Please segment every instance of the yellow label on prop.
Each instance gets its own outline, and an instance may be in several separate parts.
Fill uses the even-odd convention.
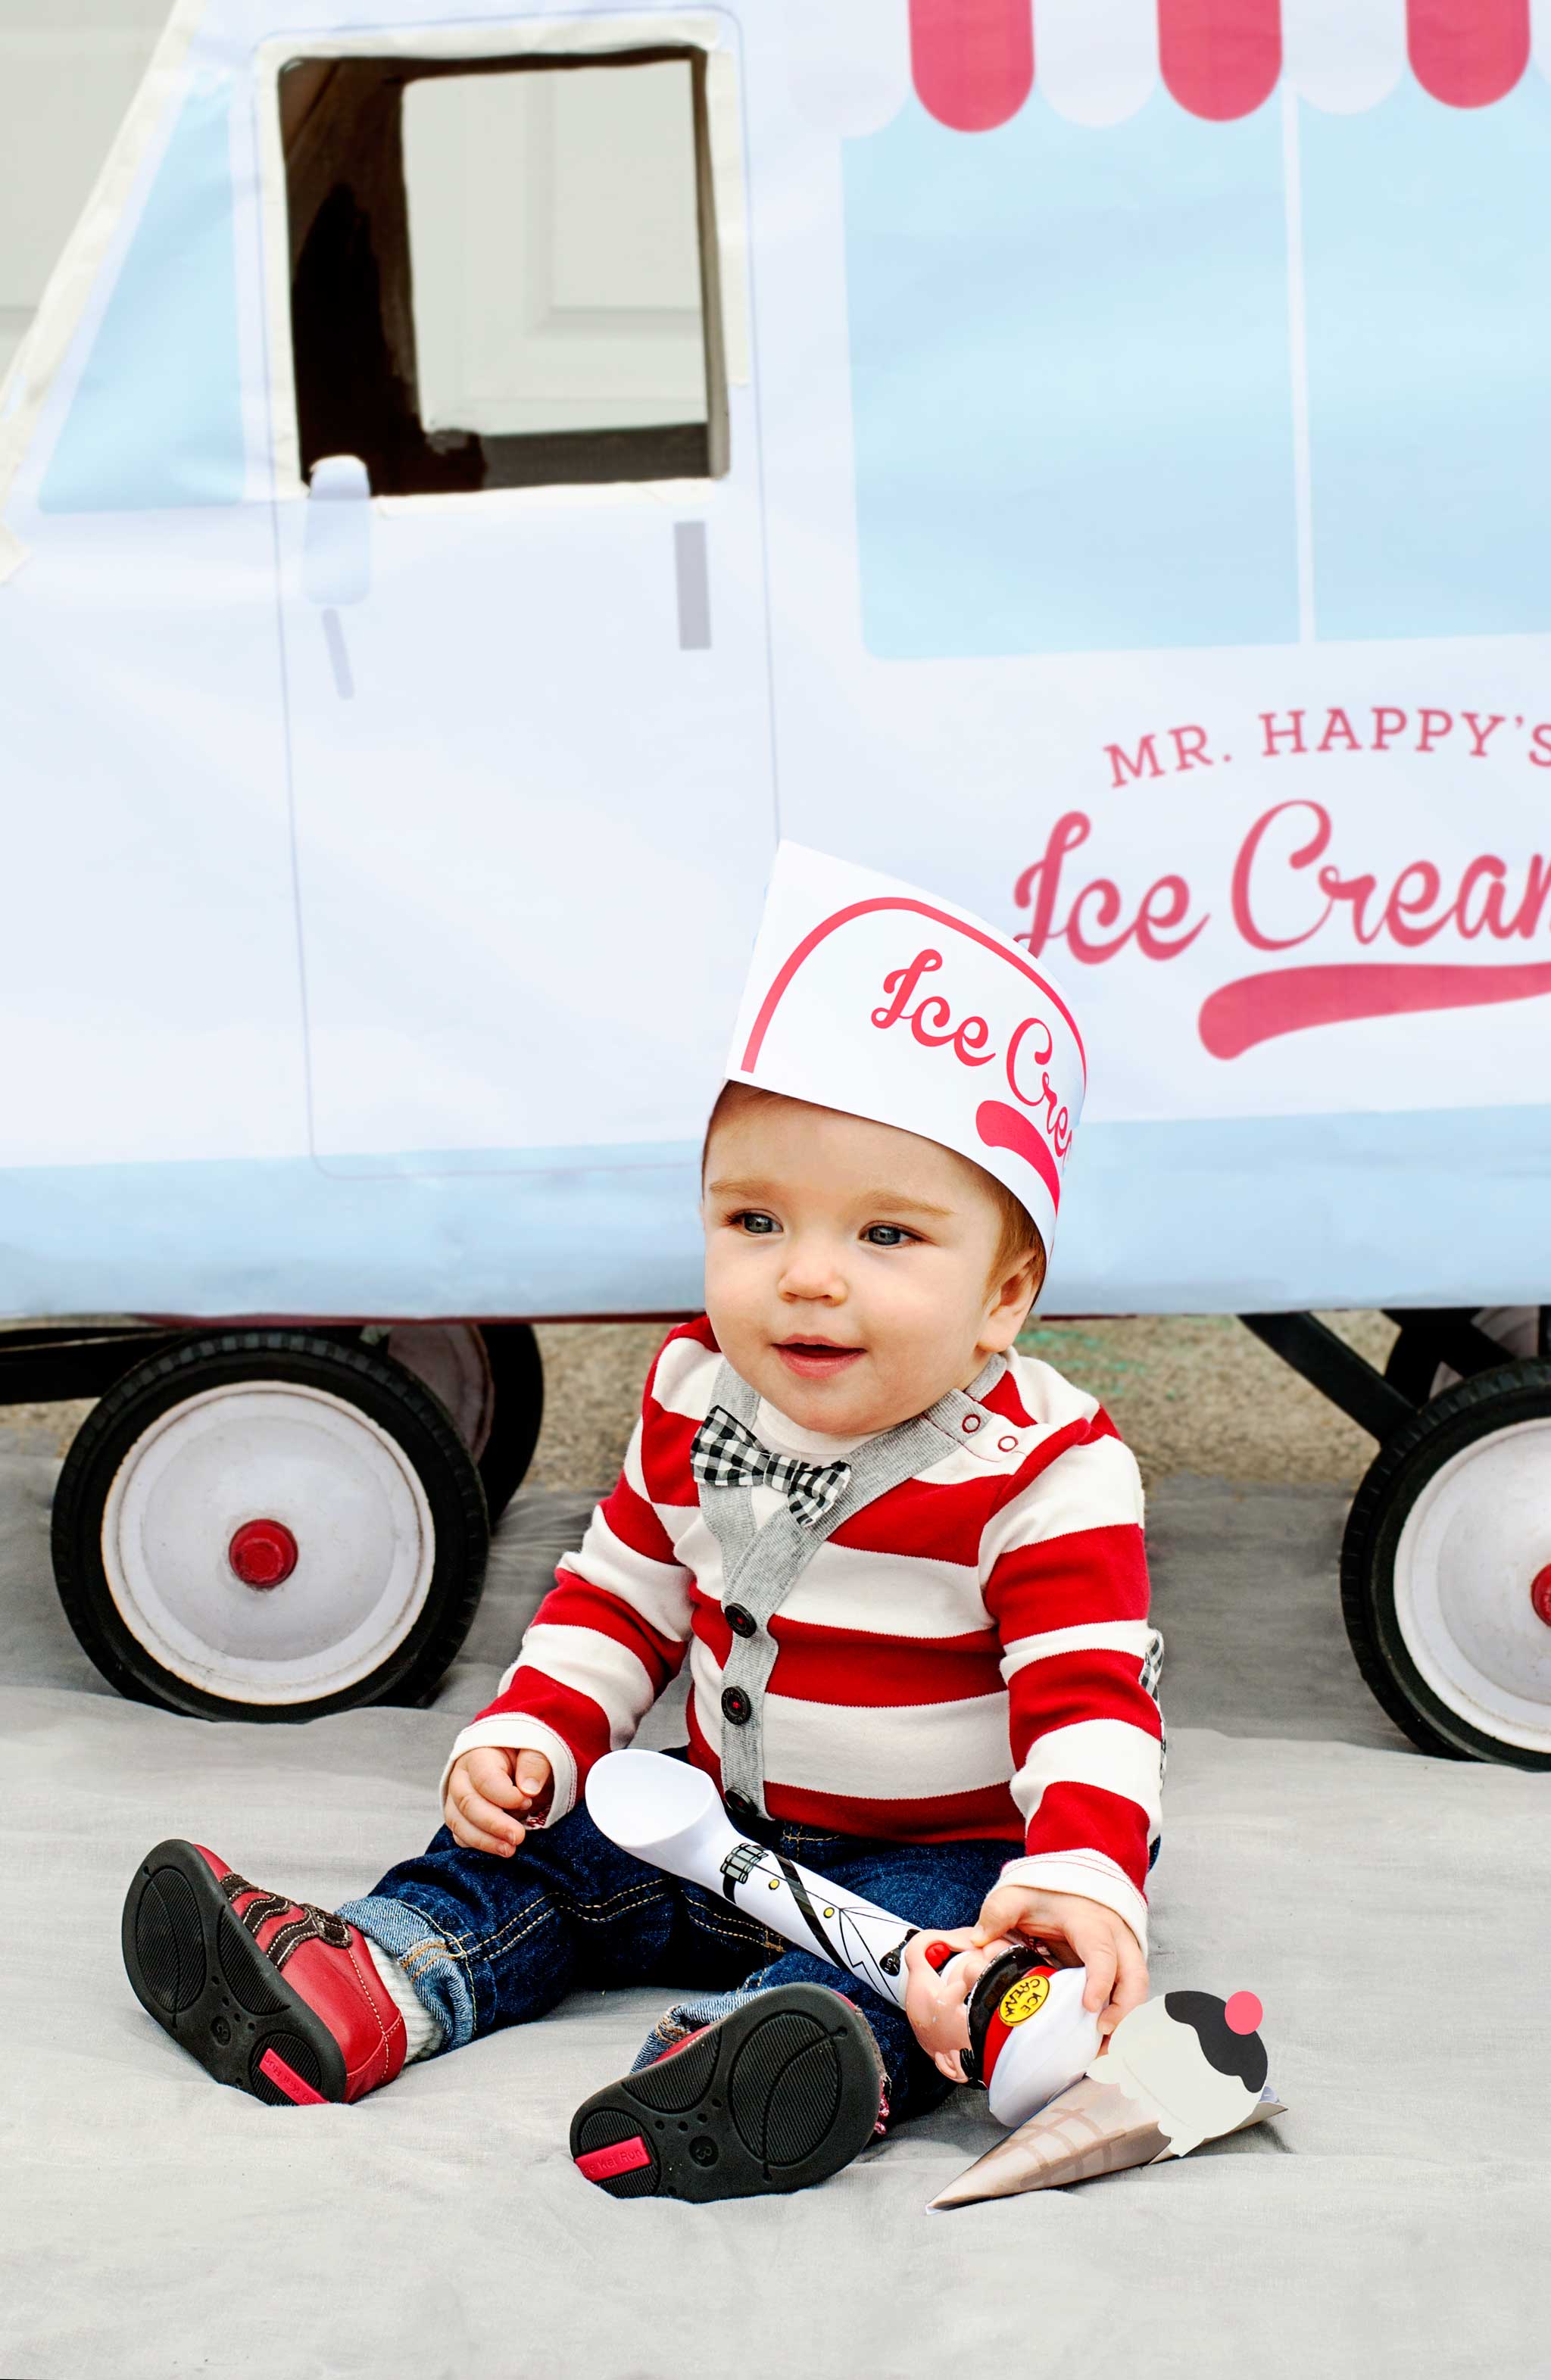
[[[1048,1976],[1032,1972],[1021,1977],[1011,1985],[1000,2002],[1000,2014],[1004,2023],[1011,2026],[1020,2023],[1038,2011],[1048,1998],[1049,1986]]]

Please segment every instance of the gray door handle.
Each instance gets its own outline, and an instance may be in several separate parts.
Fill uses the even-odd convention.
[[[303,580],[306,598],[320,606],[337,607],[361,601],[369,591],[370,579],[371,492],[366,466],[357,456],[339,455],[321,458],[314,465],[309,487],[303,552]]]
[[[324,636],[338,695],[347,700],[354,696],[353,675],[339,609],[364,601],[370,585],[371,512],[370,478],[365,464],[356,455],[321,457],[313,466],[309,487],[303,544],[303,590],[308,601],[321,608]]]

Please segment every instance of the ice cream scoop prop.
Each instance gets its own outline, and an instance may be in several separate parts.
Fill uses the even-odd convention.
[[[988,1968],[975,1984],[968,2003],[969,2045],[961,2057],[966,2080],[986,2084],[990,2111],[996,2121],[1015,2126],[1067,2086],[1099,2047],[1097,2015],[1082,2007],[1086,1968],[1055,1966],[1039,1948],[1031,1944],[1012,1948]]]
[[[936,2209],[1074,2182],[1137,2165],[1184,2155],[1204,2142],[1286,2111],[1267,2082],[1267,2058],[1257,2030],[1262,2010],[1253,1993],[1236,1993],[1226,2001],[1199,1991],[1169,1992],[1129,2013],[1083,2073],[929,2203]]]
[[[720,1893],[787,1939],[848,1972],[902,2007],[905,1999],[904,1947],[922,1929],[864,1899],[842,1892],[780,1852],[742,1838],[730,1821],[710,1778],[685,1763],[649,1752],[626,1751],[606,1755],[589,1773],[585,1798],[594,1823],[621,1848],[653,1865]],[[1082,2074],[1100,2046],[1097,2018],[1081,2006],[1086,1970],[1054,1966],[1036,1944],[1005,1950],[979,1977],[967,2003],[968,2043],[962,2054],[966,2079],[986,2083],[992,2114],[1003,2124],[1016,2125]]]

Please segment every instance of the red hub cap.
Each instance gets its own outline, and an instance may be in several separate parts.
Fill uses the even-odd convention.
[[[1531,1584],[1530,1594],[1532,1606],[1538,1619],[1551,1628],[1551,1564],[1547,1564],[1536,1575]]]
[[[295,1537],[285,1525],[272,1519],[258,1519],[241,1525],[233,1536],[228,1548],[228,1561],[233,1572],[241,1582],[251,1588],[265,1590],[277,1586],[292,1574],[297,1565],[299,1551]]]

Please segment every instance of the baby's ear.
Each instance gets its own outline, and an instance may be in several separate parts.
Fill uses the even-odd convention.
[[[1024,1326],[1043,1281],[1044,1262],[1042,1250],[1031,1251],[1015,1269],[1003,1278],[988,1314],[984,1343],[1000,1353],[1012,1345]]]

